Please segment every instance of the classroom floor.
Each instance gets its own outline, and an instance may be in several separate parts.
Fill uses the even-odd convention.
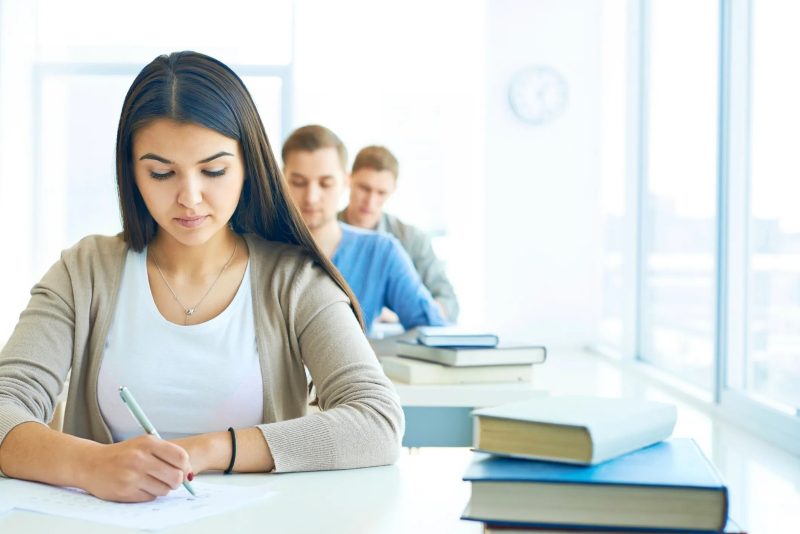
[[[553,394],[584,394],[604,396],[622,396],[671,402],[678,407],[678,419],[673,437],[692,437],[718,468],[729,489],[730,499],[730,515],[750,534],[778,534],[798,532],[800,521],[800,458],[755,436],[739,427],[711,416],[693,403],[684,402],[681,396],[634,371],[602,356],[586,352],[552,350],[545,365],[537,367],[534,376],[534,385]],[[468,449],[445,449],[423,448],[409,450],[408,454],[416,456],[415,463],[449,477],[460,477],[472,457]],[[437,498],[452,501],[453,508],[463,507],[469,496],[469,485],[464,482],[459,491]],[[460,532],[480,532],[479,524],[464,521]]]

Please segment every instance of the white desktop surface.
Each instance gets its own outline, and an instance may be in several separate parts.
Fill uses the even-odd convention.
[[[276,493],[263,501],[238,510],[155,532],[198,534],[227,532],[232,533],[252,532],[349,534],[366,533],[411,533],[422,532],[481,533],[481,524],[458,519],[469,497],[469,485],[460,479],[472,455],[467,449],[433,449],[413,450],[403,449],[398,463],[390,466],[350,470],[284,474],[224,475],[217,474],[199,475],[202,481],[252,486],[264,485]],[[84,534],[118,532],[144,532],[133,529],[121,529],[102,524],[15,510],[0,516],[0,532],[20,534],[47,532],[55,534]]]
[[[531,383],[479,384],[412,385],[398,382],[393,382],[404,407],[424,406],[429,407],[485,407],[526,400],[547,395],[547,391],[536,387]]]
[[[472,457],[467,448],[421,448],[402,451],[399,462],[392,466],[356,470],[278,475],[201,475],[204,480],[253,485],[268,483],[277,494],[259,505],[159,532],[204,533],[220,532],[353,533],[481,533],[481,524],[458,519],[469,497],[469,485],[460,479]],[[800,458],[698,408],[697,404],[608,359],[580,351],[552,350],[547,363],[536,368],[530,389],[552,395],[573,394],[641,398],[675,403],[678,408],[678,420],[673,436],[693,438],[721,472],[730,492],[730,511],[733,518],[751,534],[796,534],[800,514]],[[107,526],[56,517],[13,511],[0,516],[0,533],[44,533],[61,534],[111,532]],[[412,405],[440,399],[441,388],[409,388],[400,396]],[[470,390],[495,390],[488,386],[479,388],[456,388],[460,394]]]

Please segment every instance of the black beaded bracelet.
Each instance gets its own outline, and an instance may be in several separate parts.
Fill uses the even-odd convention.
[[[232,452],[230,462],[228,468],[224,472],[224,474],[232,474],[234,466],[236,457],[236,439],[234,429],[231,427],[229,427],[228,430],[231,436],[232,446]]]

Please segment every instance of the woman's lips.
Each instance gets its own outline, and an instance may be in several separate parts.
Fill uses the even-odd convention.
[[[176,218],[177,223],[182,226],[188,228],[194,228],[202,224],[208,217],[206,214],[202,216],[193,217],[187,218]]]

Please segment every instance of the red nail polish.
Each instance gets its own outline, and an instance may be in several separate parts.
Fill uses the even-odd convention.
[[[194,474],[193,472],[189,472],[187,476],[188,481],[192,482],[191,481],[194,479]]]

